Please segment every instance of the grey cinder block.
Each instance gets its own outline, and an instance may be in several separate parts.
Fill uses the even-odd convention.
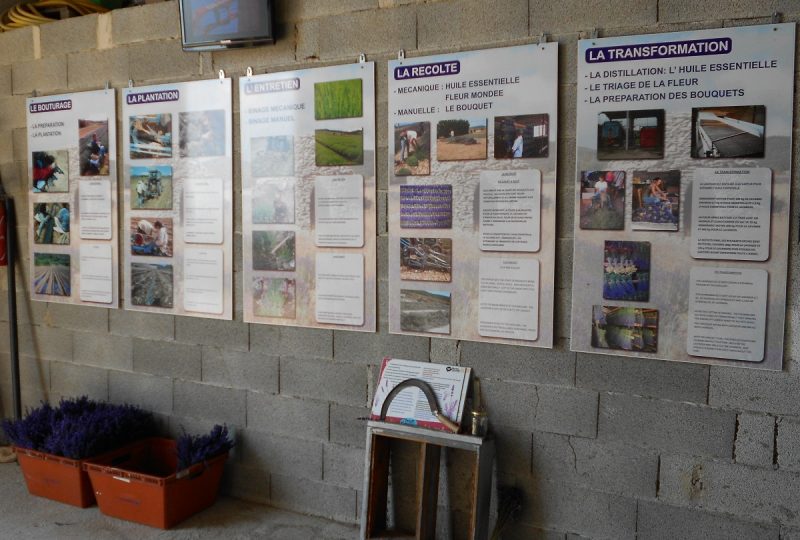
[[[146,410],[167,414],[172,413],[173,403],[173,381],[166,377],[161,377],[115,370],[109,370],[109,400],[116,403],[127,403],[137,405]]]
[[[541,349],[465,341],[460,344],[462,365],[473,368],[475,376],[497,378],[512,381],[552,384],[572,385],[575,372],[575,353],[568,350],[568,345],[564,342],[557,343],[558,347],[553,349]]]
[[[99,334],[76,332],[73,336],[73,359],[75,363],[110,369],[116,369],[132,371],[134,366],[133,359],[133,348],[132,339],[128,337],[105,334]]]
[[[775,525],[748,522],[734,519],[729,515],[716,514],[697,510],[672,506],[653,501],[639,501],[637,525],[638,538],[642,540],[671,540],[679,538],[683,540],[728,540],[734,538],[738,540],[779,540],[779,527]]]
[[[191,317],[175,317],[175,340],[181,342],[226,348],[232,350],[245,351],[249,350],[249,326],[236,321],[230,321]]]
[[[420,50],[446,48],[455,44],[460,47],[500,42],[528,37],[528,0],[505,0],[500,4],[478,0],[467,0],[458,2],[449,2],[427,3],[419,6],[418,25],[418,46]]]
[[[772,467],[775,441],[776,418],[767,415],[747,413],[739,413],[737,420],[737,427],[735,445],[735,462],[762,467]]]
[[[173,342],[155,341],[140,339],[133,339],[133,370],[139,372],[191,380],[200,380],[202,367],[201,347],[197,345],[191,345]]]
[[[40,32],[41,53],[43,57],[59,55],[79,51],[97,48],[97,38],[98,14],[90,14],[79,17],[75,17],[41,25]]]
[[[428,360],[430,339],[425,337],[388,334],[385,328],[375,334],[370,333],[334,331],[334,356],[335,360],[365,364],[380,365],[385,356],[423,362]]]
[[[233,351],[209,347],[202,347],[202,377],[204,382],[210,382],[215,384],[261,391],[271,393],[277,393],[279,389],[279,364],[278,357],[248,352]]]
[[[736,423],[736,413],[732,411],[681,403],[616,394],[601,394],[599,415],[598,438],[604,441],[618,441],[637,446],[676,452],[689,452],[700,455],[723,457],[731,457]]]
[[[326,483],[290,477],[279,474],[272,474],[271,504],[277,507],[303,512],[344,522],[355,523],[357,519],[356,512],[356,501],[358,494],[355,490]]]
[[[323,360],[282,357],[280,361],[280,390],[281,394],[307,397],[322,400],[353,405],[366,405],[367,389],[367,366]]]
[[[114,45],[126,44],[136,42],[175,38],[180,37],[179,8],[177,2],[161,2],[123,9],[118,9],[111,12],[112,41]]]
[[[358,490],[363,489],[365,453],[364,448],[345,446],[332,443],[323,445],[323,478],[325,482]]]
[[[578,353],[576,378],[578,387],[661,398],[677,401],[690,401],[703,404],[706,400],[709,371],[709,367],[695,364],[660,361],[655,360],[643,362],[642,359]]]
[[[249,428],[274,433],[309,439],[328,440],[328,403],[320,401],[283,396],[279,396],[257,392],[247,392],[247,424]]]
[[[728,460],[715,460],[683,455],[661,455],[659,500],[679,506],[701,507],[707,511],[725,513],[750,521],[771,522],[794,527],[800,526],[800,501],[796,496],[800,487],[800,474],[789,471],[758,468],[732,463]]]
[[[35,60],[13,64],[12,71],[13,94],[29,94],[35,90],[46,93],[67,89],[67,65],[63,56],[53,56]]]
[[[62,362],[51,362],[50,366],[51,374],[51,391],[55,396],[74,397],[85,395],[93,399],[104,401],[108,399],[108,370]]]
[[[174,409],[175,414],[192,418],[200,418],[212,421],[240,426],[244,426],[246,419],[246,396],[244,390],[221,387],[187,381],[174,380]]]

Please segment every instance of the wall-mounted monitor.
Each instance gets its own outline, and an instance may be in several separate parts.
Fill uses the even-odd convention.
[[[188,51],[209,50],[274,43],[274,0],[179,0],[180,9],[183,49]]]

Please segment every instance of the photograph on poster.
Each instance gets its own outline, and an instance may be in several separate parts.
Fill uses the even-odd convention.
[[[63,202],[61,203],[36,203],[34,206],[33,225],[34,243],[39,244],[52,244],[65,245],[70,243],[70,208],[69,203]]]
[[[292,179],[283,179],[281,180],[259,180],[255,181],[252,198],[252,224],[291,224],[295,222],[295,187],[296,181]]]
[[[84,120],[78,119],[79,133],[79,167],[81,176],[107,176],[109,172],[109,136],[108,121]]]
[[[610,111],[599,113],[597,119],[597,160],[636,159],[662,159],[664,155],[664,122],[665,114],[663,109],[652,109],[648,110]]]
[[[657,352],[658,334],[658,310],[652,309],[612,306],[602,306],[594,305],[592,312],[592,336],[591,343],[593,347],[600,348],[642,352]]]
[[[295,287],[295,280],[287,278],[267,278],[258,276],[253,278],[253,308],[255,316],[266,317],[295,318],[296,314]]]
[[[251,173],[253,177],[271,177],[290,176],[294,175],[294,144],[292,136],[275,136],[251,138]]]
[[[634,230],[667,231],[677,231],[679,227],[680,203],[680,171],[675,170],[657,172],[643,171],[634,171],[631,186],[632,222],[630,227]]]
[[[625,171],[582,171],[580,179],[580,228],[594,230],[624,230],[625,212]]]
[[[450,229],[452,225],[452,185],[400,185],[400,227],[416,229]]]
[[[361,79],[344,80],[314,83],[314,108],[315,120],[324,120],[361,117],[363,113],[362,83]]]
[[[402,280],[450,282],[452,267],[452,240],[447,238],[400,238],[400,276]]]
[[[437,123],[437,161],[446,161],[485,160],[487,156],[487,118],[470,118],[468,119],[454,119],[442,120]]]
[[[165,257],[172,257],[173,253],[173,219],[161,217],[156,219],[150,218],[132,217],[130,221],[131,255],[135,255]]]
[[[70,255],[65,254],[43,253],[34,253],[34,293],[39,294],[58,296],[71,296],[70,270]]]
[[[36,151],[32,152],[32,193],[69,192],[69,178],[68,173],[69,169],[68,150],[55,150],[51,151]]]
[[[131,159],[166,158],[172,157],[172,114],[167,113],[163,114],[139,115],[129,117],[130,127],[129,142]]]
[[[609,300],[649,301],[650,281],[650,260],[651,246],[649,242],[618,241],[605,241],[604,248],[604,269],[603,298]]]
[[[134,166],[130,168],[131,209],[172,209],[173,177],[172,167],[168,165],[156,165],[154,166]]]
[[[450,334],[451,320],[451,293],[446,291],[430,291],[422,290],[400,289],[400,319],[402,331],[411,332],[420,332],[440,334]]]
[[[691,154],[692,158],[764,158],[765,136],[766,106],[758,106],[729,106],[696,108],[692,108],[692,133]]]
[[[394,129],[394,174],[398,176],[417,176],[430,174],[431,140],[431,127],[429,122],[411,122],[395,124]]]
[[[293,271],[295,267],[295,233],[291,231],[253,231],[252,244],[252,258],[254,270],[277,271]]]
[[[179,113],[179,149],[180,157],[195,157],[224,156],[226,147],[225,134],[225,111],[221,110],[185,112]]]
[[[328,129],[316,129],[315,134],[315,165],[323,166],[362,165],[364,157],[363,144],[363,129],[349,131]]]
[[[173,266],[169,264],[159,264],[131,263],[131,304],[141,306],[167,308],[173,308]]]
[[[529,114],[527,115],[504,116],[494,117],[494,155],[496,159],[533,158],[547,158],[549,151],[549,114]]]

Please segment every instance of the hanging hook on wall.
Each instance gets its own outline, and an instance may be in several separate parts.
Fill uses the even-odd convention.
[[[542,32],[539,37],[538,44],[541,45],[547,43],[547,37],[545,33],[543,32]]]
[[[225,75],[224,70],[220,69],[218,73],[220,82],[224,81],[225,77]]]
[[[365,53],[360,53],[358,57],[358,62],[361,63],[365,63],[366,61],[366,57]]]
[[[133,88],[134,84],[133,80],[131,79],[129,79],[128,84],[128,88]]]
[[[248,66],[246,69],[246,76],[249,78],[253,76],[253,70],[251,66]]]
[[[402,61],[403,60],[405,59],[405,51],[402,49],[398,50],[397,59]]]
[[[771,20],[772,24],[778,24],[782,22],[782,13],[777,11],[776,11],[772,13],[772,18]]]

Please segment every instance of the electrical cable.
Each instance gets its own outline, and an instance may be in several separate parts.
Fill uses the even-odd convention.
[[[0,32],[8,31],[23,27],[43,24],[61,19],[61,17],[47,15],[50,13],[66,9],[80,16],[95,13],[104,13],[110,10],[89,0],[37,0],[32,2],[23,2],[13,6],[0,15]]]

